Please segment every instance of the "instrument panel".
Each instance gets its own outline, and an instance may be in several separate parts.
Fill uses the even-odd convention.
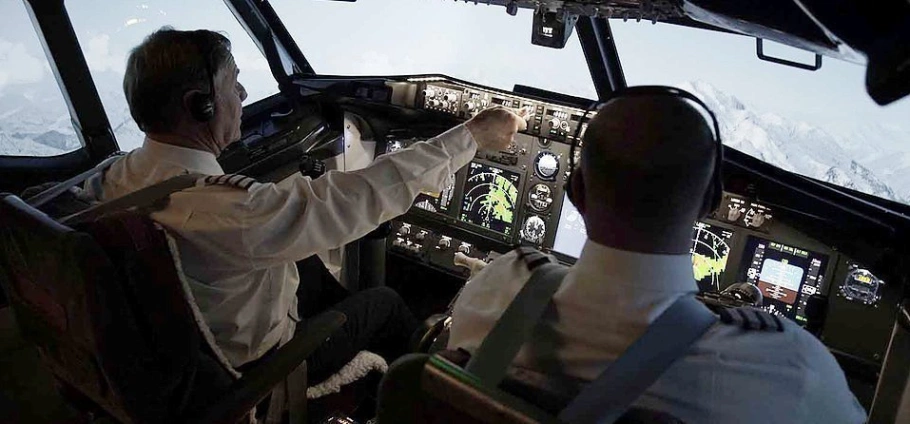
[[[407,214],[393,222],[393,233],[388,242],[389,251],[457,276],[467,277],[468,271],[453,265],[455,252],[489,260],[519,244],[531,245],[550,252],[566,263],[573,263],[580,254],[586,240],[584,221],[568,200],[563,188],[568,175],[570,146],[577,129],[582,135],[590,117],[579,107],[481,87],[442,78],[410,81],[406,96],[395,96],[400,105],[467,119],[486,107],[497,105],[531,110],[527,130],[518,134],[510,148],[499,152],[478,152],[471,164],[451,175],[442,192],[420,194]],[[786,214],[755,198],[726,191],[719,208],[705,220],[694,224],[691,250],[694,278],[701,292],[718,292],[733,284],[747,282],[758,287],[764,299],[763,308],[805,327],[813,318],[810,303],[821,300],[826,306],[828,324],[821,335],[829,346],[871,362],[880,363],[891,328],[870,326],[862,332],[862,346],[857,346],[855,326],[867,320],[888,321],[880,318],[896,308],[895,295],[885,290],[886,285],[874,272],[831,247],[811,238],[786,223]],[[423,140],[419,139],[387,139],[387,153]]]

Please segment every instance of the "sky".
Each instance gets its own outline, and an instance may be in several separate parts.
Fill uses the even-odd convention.
[[[439,73],[504,89],[523,84],[593,99],[595,91],[577,38],[574,34],[564,50],[551,49],[530,44],[532,12],[523,9],[517,16],[509,16],[502,7],[445,0],[362,0],[355,3],[323,0],[271,0],[274,7],[316,72],[325,74],[372,75]],[[844,135],[863,125],[886,125],[905,136],[903,150],[910,153],[910,97],[883,108],[875,104],[864,91],[864,66],[828,58],[816,73],[759,61],[755,55],[755,41],[751,38],[646,22],[612,20],[612,24],[624,72],[628,83],[677,85],[686,81],[705,81],[754,108],[800,120]],[[180,29],[208,28],[221,31],[231,39],[242,82],[250,94],[246,105],[278,91],[263,57],[221,0],[91,0],[66,0],[70,16],[109,115],[122,114],[126,105],[120,88],[126,56],[148,34],[165,24]],[[21,0],[0,0],[0,12],[5,17],[0,29],[0,94],[18,84],[43,84],[50,88],[56,85]],[[810,62],[813,58],[808,52],[789,53]]]

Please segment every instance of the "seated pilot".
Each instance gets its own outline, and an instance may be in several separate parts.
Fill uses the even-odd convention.
[[[570,199],[583,217],[588,236],[579,259],[564,278],[547,310],[513,361],[513,365],[572,380],[593,381],[646,331],[647,327],[680,297],[697,292],[690,253],[693,223],[710,213],[704,198],[709,192],[717,152],[712,125],[695,102],[671,94],[620,96],[605,104],[591,122],[584,137],[579,169],[571,174]],[[785,422],[864,423],[865,412],[848,388],[845,377],[832,355],[816,338],[785,318],[783,332],[746,331],[738,326],[715,324],[633,404],[637,407],[666,412],[687,423],[780,423]],[[477,271],[455,303],[448,348],[475,352],[503,312],[532,274],[516,250],[486,265],[462,257],[459,262]]]
[[[173,194],[167,207],[150,216],[175,236],[182,267],[204,319],[213,332],[216,343],[233,366],[241,367],[261,358],[292,336],[297,322],[331,307],[347,314],[347,321],[308,361],[309,382],[321,382],[365,349],[378,353],[390,361],[403,352],[418,323],[400,297],[389,288],[377,288],[349,295],[325,270],[314,254],[340,247],[363,236],[383,222],[404,213],[420,191],[439,190],[448,175],[469,162],[478,149],[504,149],[524,120],[506,109],[489,110],[427,142],[379,158],[369,167],[353,172],[331,172],[315,180],[298,175],[288,184],[257,183],[243,178],[239,184],[196,187]],[[129,56],[123,86],[132,116],[146,135],[144,144],[113,164],[100,179],[85,184],[98,200],[113,199],[184,173],[225,174],[215,159],[226,145],[239,139],[244,89],[226,37],[208,30],[182,31],[164,28],[148,36]],[[316,273],[299,272],[301,266],[317,269]]]

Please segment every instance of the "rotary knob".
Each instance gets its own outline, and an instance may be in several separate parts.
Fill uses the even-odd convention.
[[[464,103],[464,109],[468,112],[472,112],[476,110],[477,106],[473,101],[468,101]]]
[[[458,100],[458,96],[456,94],[452,93],[448,93],[444,95],[444,100],[451,103],[455,102]]]
[[[436,96],[436,94],[435,90],[431,88],[426,88],[428,89],[423,90],[423,95],[424,93],[425,98],[432,98]]]
[[[561,122],[558,118],[552,118],[549,122],[550,129],[551,128],[556,129],[560,128]]]
[[[443,237],[438,240],[437,244],[437,248],[443,250],[447,249],[451,247],[451,239],[443,236]]]

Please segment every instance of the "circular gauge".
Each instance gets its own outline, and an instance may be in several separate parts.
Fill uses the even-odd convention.
[[[521,231],[521,235],[523,239],[532,243],[538,244],[542,243],[546,233],[546,226],[545,221],[538,216],[532,215],[526,219]]]
[[[860,268],[855,265],[851,265],[850,269],[840,290],[841,295],[849,300],[867,305],[872,305],[878,302],[881,297],[880,288],[884,283],[868,270]]]
[[[547,151],[542,151],[536,156],[534,167],[536,173],[541,179],[548,180],[553,180],[559,171],[559,159],[554,153]]]
[[[549,209],[553,201],[551,188],[544,184],[537,184],[532,187],[529,193],[529,205],[534,211],[543,212]]]

